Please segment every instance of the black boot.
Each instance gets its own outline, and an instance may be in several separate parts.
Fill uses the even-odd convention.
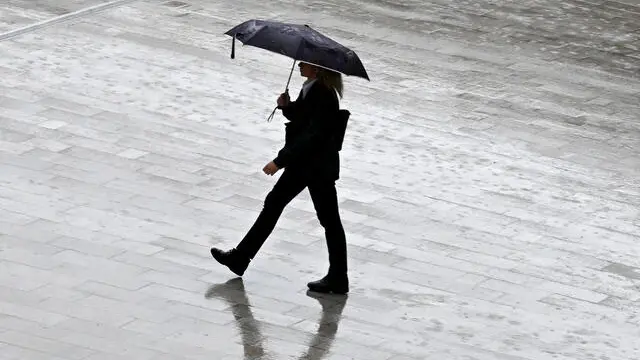
[[[240,253],[236,249],[232,249],[229,251],[225,251],[215,248],[211,248],[211,253],[214,259],[221,264],[226,266],[234,273],[239,276],[243,275],[249,264],[250,258]]]
[[[309,282],[308,287],[311,291],[323,293],[346,294],[349,290],[349,283],[348,279],[347,274],[343,274],[337,275],[330,274],[317,281]]]

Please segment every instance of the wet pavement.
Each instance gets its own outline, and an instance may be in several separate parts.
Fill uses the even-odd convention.
[[[527,2],[371,1],[45,1],[7,0],[0,7],[0,359],[155,359],[301,359],[620,360],[640,358],[640,35],[640,4],[636,1],[531,1]],[[236,47],[236,60],[229,59],[231,41],[221,33],[250,17],[307,23],[357,51],[373,81],[348,78],[342,106],[353,113],[342,155],[343,170],[338,189],[349,248],[352,290],[348,297],[308,295],[305,283],[322,275],[327,267],[326,245],[307,192],[294,201],[241,281],[213,262],[208,253],[210,246],[232,247],[249,229],[275,179],[260,172],[283,143],[283,116],[265,121],[284,86],[291,63],[286,58],[249,47]],[[302,80],[294,75],[291,89],[298,89]]]

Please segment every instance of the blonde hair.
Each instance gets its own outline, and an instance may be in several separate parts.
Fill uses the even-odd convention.
[[[333,88],[338,94],[342,99],[343,95],[343,90],[344,92],[342,77],[340,73],[330,70],[324,68],[318,67],[318,71],[316,77],[319,81],[330,88]]]

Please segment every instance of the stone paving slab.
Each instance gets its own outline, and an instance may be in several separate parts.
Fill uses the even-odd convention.
[[[0,359],[387,359],[536,360],[637,359],[640,315],[640,10],[638,1],[579,0],[522,2],[372,1],[135,1],[9,1],[0,6],[0,34],[14,34],[0,43]],[[210,245],[233,246],[250,226],[274,180],[259,171],[283,143],[282,116],[265,121],[285,83],[290,60],[242,45],[230,60],[230,39],[222,35],[229,27],[250,18],[269,18],[310,24],[358,51],[373,81],[347,78],[342,106],[353,113],[341,158],[343,166],[338,192],[349,245],[352,291],[347,298],[306,294],[305,282],[323,274],[326,267],[326,246],[308,194],[302,193],[286,210],[273,235],[241,281],[214,263],[207,253]],[[97,13],[83,10],[114,4]],[[291,88],[300,87],[301,78],[293,77]]]

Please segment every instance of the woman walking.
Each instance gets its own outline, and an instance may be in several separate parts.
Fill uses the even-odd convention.
[[[329,267],[328,274],[320,280],[308,283],[309,290],[318,292],[343,294],[348,292],[349,286],[347,271],[347,250],[345,234],[340,218],[335,183],[339,176],[339,152],[342,134],[338,125],[339,107],[338,94],[341,98],[343,93],[342,77],[339,73],[307,63],[300,62],[300,75],[307,78],[296,101],[290,101],[288,93],[281,94],[277,101],[278,107],[289,121],[286,125],[285,145],[278,153],[276,158],[263,168],[264,173],[272,176],[280,170],[285,170],[265,199],[263,209],[253,225],[239,244],[228,252],[211,247],[211,254],[220,263],[239,276],[243,275],[249,264],[273,230],[285,207],[307,186],[320,223],[324,227],[329,256]]]

